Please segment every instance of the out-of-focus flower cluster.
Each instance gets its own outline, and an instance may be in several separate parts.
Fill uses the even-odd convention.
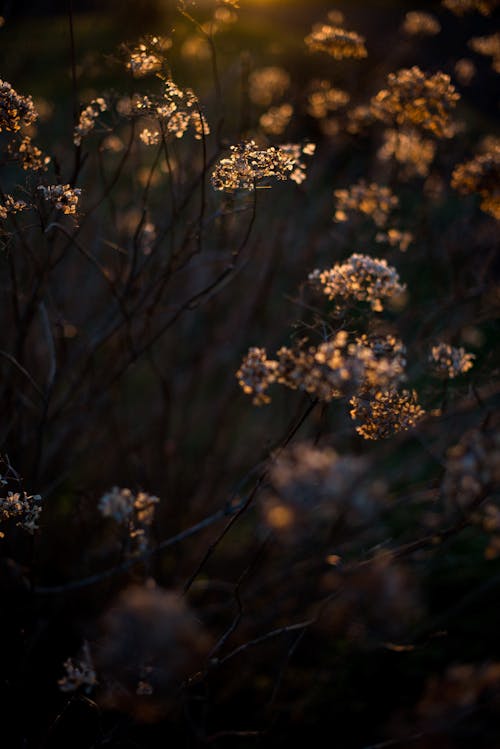
[[[118,598],[104,615],[100,624],[101,633],[94,651],[94,660],[102,689],[96,695],[97,701],[105,707],[125,711],[141,721],[155,720],[163,713],[184,681],[201,669],[211,644],[210,638],[183,598],[175,592],[164,590],[152,584],[143,586],[133,585],[122,591]]]
[[[443,495],[449,508],[466,510],[486,497],[494,488],[497,492],[500,485],[500,434],[496,432],[483,432],[476,429],[466,433],[459,442],[447,450],[446,465],[442,486]]]
[[[493,34],[481,37],[474,37],[468,42],[471,49],[478,53],[492,58],[492,67],[495,72],[500,73],[500,32],[498,32]]]
[[[457,166],[452,173],[451,186],[463,194],[478,194],[481,199],[480,207],[483,211],[490,214],[496,219],[500,220],[500,146],[478,155],[471,160]]]
[[[278,106],[272,107],[264,113],[263,113],[259,119],[259,125],[263,132],[269,135],[281,135],[289,124],[293,114],[293,106],[287,102]]]
[[[424,177],[428,175],[430,166],[435,156],[436,146],[432,140],[423,137],[415,130],[411,129],[405,130],[389,129],[384,132],[384,141],[377,154],[378,158],[385,162],[394,159],[403,166],[401,177],[410,178],[416,176]]]
[[[490,15],[495,8],[499,6],[499,0],[442,0],[442,5],[452,12],[459,16],[469,12],[476,11],[486,16]]]
[[[276,66],[269,66],[255,70],[250,74],[248,79],[249,97],[253,103],[263,107],[269,107],[273,102],[282,98],[289,88],[291,83],[290,76],[283,68]]]
[[[395,73],[388,74],[387,83],[387,88],[381,90],[372,98],[371,107],[373,114],[382,121],[400,126],[412,125],[431,132],[436,137],[451,137],[455,132],[450,118],[451,113],[460,97],[451,83],[449,76],[441,72],[430,75],[426,74],[417,66],[407,69],[402,69]]]
[[[101,113],[107,110],[107,104],[103,97],[99,97],[92,101],[84,108],[80,114],[78,125],[74,128],[73,140],[74,144],[78,146],[81,145],[83,138],[89,134],[95,127],[97,119]]]
[[[301,536],[317,530],[319,526],[325,528],[337,523],[350,528],[367,523],[375,514],[383,495],[384,487],[382,483],[367,480],[367,461],[357,456],[338,454],[332,447],[319,448],[307,443],[299,443],[284,451],[273,461],[269,474],[271,488],[262,501],[263,522],[282,538],[294,541]]]
[[[239,189],[252,191],[257,187],[267,186],[268,179],[275,179],[281,181],[290,179],[299,184],[306,178],[305,170],[306,166],[302,159],[302,155],[312,155],[314,151],[314,145],[287,144],[265,148],[259,148],[254,140],[231,147],[231,155],[220,160],[212,172],[211,181],[214,189],[232,192]]]
[[[367,57],[367,52],[364,37],[353,31],[349,31],[337,26],[322,23],[320,24],[315,24],[310,34],[306,36],[305,41],[308,48],[313,51],[325,52],[338,60],[349,58],[359,59]]]
[[[413,241],[414,238],[412,233],[407,231],[402,231],[394,228],[390,228],[385,232],[378,232],[375,238],[377,243],[385,243],[392,247],[398,247],[401,252],[405,252]]]
[[[384,226],[389,215],[398,205],[399,201],[389,188],[375,183],[367,184],[363,179],[347,189],[338,189],[333,192],[336,202],[336,208],[334,216],[335,221],[340,222],[347,221],[351,212],[358,212],[371,217],[377,226]]]
[[[414,427],[425,414],[424,409],[418,404],[416,391],[403,390],[403,391],[390,390],[386,391],[377,391],[372,397],[362,396],[353,396],[350,401],[352,407],[350,414],[352,419],[361,423],[355,429],[365,440],[377,440],[387,438],[399,432],[408,430]]]
[[[410,35],[419,35],[430,36],[438,34],[441,30],[441,25],[435,16],[431,13],[420,11],[411,11],[406,13],[402,28],[403,32]]]
[[[112,518],[117,524],[127,527],[128,535],[134,546],[133,552],[139,553],[145,550],[149,542],[149,532],[154,519],[155,507],[160,501],[158,497],[144,492],[133,493],[130,489],[113,487],[111,491],[104,494],[97,505],[102,516]]]
[[[81,189],[77,188],[71,188],[69,184],[58,185],[48,185],[50,186],[39,185],[37,188],[42,194],[43,199],[52,204],[56,209],[61,211],[67,215],[74,215],[77,210]]]
[[[452,347],[451,345],[441,342],[431,348],[429,359],[434,370],[438,373],[452,379],[467,372],[473,367],[475,355],[467,352],[463,347]]]
[[[38,115],[31,96],[24,96],[17,93],[10,83],[0,80],[0,132],[4,131],[15,132],[19,131],[21,127],[30,125],[36,120]]]
[[[340,310],[351,304],[358,302],[368,302],[373,311],[380,312],[384,309],[382,301],[403,294],[406,287],[400,283],[399,275],[394,267],[388,265],[387,260],[374,258],[362,254],[354,253],[345,262],[335,264],[332,268],[322,271],[317,269],[309,274],[309,280],[313,287],[319,290],[331,300],[335,301],[336,308]]]
[[[313,117],[317,119],[321,119],[325,118],[331,113],[347,105],[350,101],[350,97],[349,93],[340,89],[333,87],[329,80],[313,80],[310,86],[310,92],[308,96],[307,109],[308,113]]]

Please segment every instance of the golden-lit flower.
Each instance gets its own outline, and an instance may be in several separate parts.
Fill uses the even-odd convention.
[[[23,126],[31,125],[36,120],[38,115],[31,96],[23,96],[17,93],[13,88],[10,83],[0,80],[0,132],[5,131],[16,132]]]
[[[358,302],[368,302],[373,311],[380,312],[384,309],[382,301],[402,294],[406,287],[401,284],[397,271],[383,259],[373,258],[369,256],[355,253],[348,258],[344,263],[337,263],[332,268],[323,271],[315,270],[308,276],[312,285],[321,291],[340,308]]]
[[[361,422],[355,429],[366,440],[375,440],[387,438],[397,433],[414,427],[425,414],[424,409],[417,403],[417,395],[415,391],[402,391],[391,390],[387,391],[379,391],[372,398],[353,396],[349,402],[352,407],[350,414],[352,419]]]
[[[350,100],[350,96],[347,92],[337,88],[333,88],[329,80],[316,80],[311,82],[308,98],[307,110],[310,115],[317,119],[322,119],[327,117],[330,113],[338,110],[347,105]]]
[[[37,189],[42,192],[43,199],[53,204],[56,209],[68,215],[75,214],[77,209],[79,198],[81,194],[81,189],[77,188],[71,188],[69,184],[63,185],[52,185],[46,186],[40,185]]]
[[[451,112],[460,97],[451,83],[449,76],[440,72],[430,75],[425,74],[419,67],[415,66],[409,69],[402,69],[395,73],[389,74],[387,81],[387,88],[380,91],[371,101],[373,115],[382,121],[399,125],[413,125],[429,131],[436,137],[449,137],[455,133],[450,118]]]
[[[467,353],[463,347],[452,347],[451,345],[441,342],[431,348],[429,360],[436,372],[449,378],[452,379],[468,371],[473,367],[475,354]]]
[[[460,16],[468,12],[476,11],[486,16],[490,15],[495,8],[499,6],[499,0],[442,0],[443,6],[457,15]]]
[[[95,127],[97,119],[101,113],[107,110],[107,102],[101,97],[100,97],[92,101],[84,108],[80,114],[78,125],[74,128],[73,141],[78,147],[82,143],[82,139],[90,133]]]

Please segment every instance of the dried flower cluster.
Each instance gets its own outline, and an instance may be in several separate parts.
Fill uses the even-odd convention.
[[[376,482],[367,482],[367,461],[357,456],[339,455],[332,447],[318,448],[308,443],[298,443],[280,454],[271,465],[270,472],[271,489],[262,501],[263,522],[277,532],[282,539],[294,541],[304,534],[338,523],[351,527],[360,526],[374,517],[384,487]]]
[[[160,121],[167,132],[181,139],[190,127],[193,131],[195,139],[200,140],[211,132],[204,115],[200,110],[198,98],[190,88],[182,89],[171,79],[165,79],[164,84],[164,90],[162,96],[158,97],[135,95],[130,103],[131,113],[136,115],[154,118]]]
[[[44,155],[40,148],[34,145],[30,136],[24,136],[19,143],[12,141],[8,147],[8,152],[15,160],[19,162],[24,171],[35,171],[46,170],[47,166],[50,162],[50,157]]]
[[[496,148],[481,154],[469,161],[459,165],[453,171],[451,182],[452,187],[463,194],[478,194],[481,199],[480,208],[500,221],[500,148]]]
[[[290,76],[283,68],[276,66],[270,66],[268,67],[260,68],[252,72],[248,77],[249,95],[252,102],[263,107],[269,107],[273,102],[282,98],[289,88],[291,83]]]
[[[384,131],[384,141],[377,154],[378,158],[385,162],[394,159],[403,166],[401,177],[410,178],[415,176],[422,177],[427,176],[436,152],[436,144],[431,140],[423,137],[414,129],[405,130],[389,129]]]
[[[134,546],[134,551],[140,553],[146,549],[149,541],[149,533],[154,517],[155,507],[159,502],[159,498],[144,492],[133,493],[127,488],[120,489],[114,486],[111,491],[103,495],[98,504],[98,508],[103,516],[111,518],[117,523],[127,527],[128,535]]]
[[[0,521],[15,520],[17,526],[21,527],[31,533],[38,529],[38,520],[42,509],[41,504],[41,496],[37,494],[33,495],[29,495],[25,492],[15,492],[9,491],[6,497],[0,497]],[[0,482],[5,485],[5,480]],[[5,536],[1,532],[0,537]]]
[[[441,25],[435,16],[431,13],[420,11],[411,11],[406,13],[402,28],[403,32],[410,35],[419,35],[430,36],[438,34],[441,30]]]
[[[253,404],[260,405],[271,402],[267,392],[271,384],[277,383],[294,390],[302,390],[325,402],[357,392],[370,392],[396,386],[404,376],[404,347],[393,337],[370,339],[365,336],[352,341],[346,331],[339,331],[329,340],[316,347],[297,346],[293,349],[284,346],[277,351],[276,359],[268,359],[265,349],[251,348],[236,375],[240,385],[246,394],[253,395]]]
[[[14,214],[26,210],[28,206],[25,201],[19,200],[14,199],[11,195],[4,196],[3,201],[0,205],[0,220],[5,220],[9,214]]]
[[[486,498],[489,492],[500,485],[500,434],[496,432],[484,432],[473,430],[464,435],[459,442],[448,450],[446,460],[446,467],[442,485],[442,490],[446,501],[450,509],[467,509]]]
[[[80,114],[78,125],[74,128],[73,141],[75,145],[80,146],[84,137],[88,135],[95,127],[97,119],[101,113],[107,110],[107,102],[101,97],[100,97],[92,101],[84,108]]]
[[[373,311],[380,312],[384,309],[382,301],[402,294],[405,290],[405,286],[400,283],[399,275],[394,267],[388,265],[387,261],[360,254],[354,253],[343,263],[337,263],[332,268],[323,271],[315,270],[308,276],[312,285],[326,295],[330,300],[334,300],[337,308],[341,309],[356,302],[368,302]]]
[[[159,36],[147,36],[131,49],[123,48],[127,55],[126,68],[130,70],[135,77],[143,77],[159,71],[163,66],[165,52],[172,46],[172,40]]]
[[[22,96],[16,92],[9,82],[0,80],[0,131],[18,132],[22,126],[31,125],[37,118],[37,113],[31,96]]]
[[[335,221],[339,222],[348,221],[348,213],[355,212],[371,217],[377,226],[384,226],[392,210],[398,206],[399,201],[389,188],[375,183],[367,184],[363,179],[347,189],[338,189],[333,192],[336,202],[336,208],[334,216]]]
[[[305,42],[308,48],[312,51],[316,51],[325,52],[330,55],[335,59],[339,60],[347,58],[361,59],[367,57],[367,52],[364,37],[353,31],[348,31],[343,28],[326,24],[315,24],[310,34],[306,36]]]
[[[425,414],[424,409],[418,404],[416,392],[404,390],[399,392],[394,390],[378,391],[372,398],[353,396],[350,401],[351,409],[350,414],[352,419],[362,423],[355,427],[359,435],[368,440],[377,440],[387,438],[399,432],[408,430],[414,427]]]
[[[473,367],[475,354],[467,353],[463,347],[453,347],[448,344],[442,342],[432,347],[429,359],[436,372],[449,378],[452,379],[468,371]]]
[[[140,132],[139,137],[142,143],[147,146],[151,146],[158,145],[160,141],[161,134],[158,130],[152,131],[147,128],[145,128]]]
[[[451,83],[449,75],[439,72],[432,75],[426,75],[418,66],[407,69],[402,69],[395,73],[389,74],[387,81],[387,88],[378,92],[371,102],[372,113],[379,119],[385,122],[394,123],[400,126],[413,125],[429,131],[436,137],[450,137],[454,132],[450,118],[451,112],[460,97]]]
[[[56,209],[61,211],[67,215],[74,215],[77,209],[79,198],[81,194],[81,189],[77,188],[71,188],[68,183],[63,185],[51,185],[47,186],[39,185],[37,189],[42,193],[43,199],[51,203]]]
[[[257,187],[267,186],[268,180],[273,179],[281,181],[290,179],[300,184],[305,178],[305,163],[301,160],[303,154],[310,155],[315,151],[312,143],[302,146],[295,144],[288,144],[266,148],[259,148],[254,140],[230,147],[231,155],[220,160],[212,172],[211,181],[215,190],[232,191],[240,189],[252,191]]]

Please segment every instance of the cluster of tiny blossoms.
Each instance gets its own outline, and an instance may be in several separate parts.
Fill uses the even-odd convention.
[[[363,179],[347,189],[340,189],[333,191],[336,202],[336,207],[334,218],[336,222],[343,222],[348,220],[348,212],[358,212],[371,217],[377,226],[385,225],[390,212],[398,206],[399,201],[389,188],[375,183],[367,184]]]
[[[276,66],[270,66],[255,70],[250,74],[248,79],[249,97],[253,103],[263,107],[268,107],[275,101],[282,98],[290,86],[290,75],[283,68]]]
[[[475,354],[467,353],[463,347],[453,347],[448,344],[441,342],[431,348],[429,359],[436,372],[449,378],[452,379],[468,371],[473,367]]]
[[[73,135],[73,141],[75,145],[80,146],[82,142],[83,137],[87,136],[95,127],[96,121],[100,114],[101,113],[107,110],[107,105],[105,100],[101,97],[100,97],[92,101],[84,108],[80,114],[78,125],[75,127]]]
[[[404,351],[394,338],[370,340],[365,336],[352,341],[346,331],[339,331],[329,340],[316,347],[279,348],[275,359],[269,359],[264,348],[251,348],[236,375],[240,385],[245,393],[253,396],[253,404],[258,405],[269,403],[268,388],[274,383],[283,385],[293,390],[303,390],[324,402],[356,392],[370,392],[376,389],[394,387],[404,377]]]
[[[130,50],[125,48],[127,55],[126,68],[131,71],[134,77],[143,77],[150,74],[158,72],[161,68],[164,60],[164,53],[173,45],[170,39],[158,36],[149,36],[144,38],[134,47]]]
[[[389,437],[396,433],[413,428],[425,414],[424,409],[418,404],[416,391],[399,391],[391,389],[387,391],[377,391],[373,397],[359,396],[353,396],[350,401],[351,409],[350,414],[352,419],[361,423],[355,428],[359,435],[368,440],[377,440]]]
[[[81,194],[81,189],[77,188],[71,188],[68,183],[63,185],[53,185],[45,186],[41,185],[36,189],[40,190],[44,199],[52,204],[57,210],[61,210],[65,215],[74,215],[77,209],[79,198]]]
[[[438,34],[441,30],[441,25],[435,16],[431,13],[419,11],[411,11],[406,13],[402,28],[403,32],[410,35],[423,35],[430,36]]]
[[[326,24],[316,24],[309,35],[305,37],[305,42],[308,48],[312,51],[316,51],[325,52],[338,60],[346,58],[353,58],[358,59],[367,57],[367,52],[364,38],[354,31],[348,31],[343,28]]]
[[[370,521],[381,499],[382,486],[376,482],[366,482],[367,462],[358,456],[340,455],[330,447],[319,448],[307,443],[299,443],[282,452],[273,462],[269,472],[271,489],[262,500],[262,512],[264,523],[278,534],[280,538],[293,540],[325,523],[341,522],[351,528]]]
[[[200,111],[198,98],[190,88],[182,89],[171,79],[165,79],[164,84],[164,90],[161,97],[152,97],[145,95],[135,95],[131,102],[131,113],[135,115],[153,117],[160,121],[167,132],[181,139],[190,127],[193,131],[195,139],[200,140],[211,132],[204,115]]]
[[[145,492],[133,493],[130,489],[114,487],[111,491],[104,494],[98,504],[98,509],[104,517],[110,517],[118,524],[127,526],[129,538],[134,544],[139,553],[146,549],[148,542],[148,533],[154,518],[155,505],[159,503],[159,498]]]
[[[380,312],[384,309],[382,301],[402,294],[406,287],[400,283],[399,275],[394,267],[388,265],[387,261],[360,254],[354,253],[343,263],[337,263],[332,268],[322,271],[316,269],[308,276],[311,284],[336,303],[337,308],[341,309],[349,304],[360,301],[369,303],[373,311]]]
[[[45,170],[50,161],[50,157],[44,156],[42,151],[38,146],[34,145],[30,136],[24,136],[18,144],[14,141],[9,144],[8,148],[8,152],[15,160],[19,162],[24,171],[36,171]]]
[[[500,220],[500,148],[496,147],[491,150],[477,156],[473,159],[457,166],[453,172],[451,182],[453,188],[464,194],[478,194],[481,198],[481,209],[495,218]]]
[[[451,83],[449,75],[439,72],[432,75],[426,75],[418,66],[407,69],[402,69],[395,73],[389,74],[387,81],[387,88],[381,90],[372,98],[371,107],[373,114],[380,120],[390,123],[395,123],[400,126],[413,125],[429,131],[436,137],[450,137],[454,132],[450,118],[450,114],[460,97]]]
[[[486,16],[491,14],[494,9],[499,6],[499,0],[442,0],[442,5],[455,14],[460,16],[469,12],[476,11]]]
[[[450,509],[466,509],[486,497],[491,490],[500,485],[500,434],[496,432],[484,432],[473,430],[464,435],[459,442],[448,450],[446,460],[446,467],[442,487],[444,496]]]
[[[6,497],[0,497],[0,521],[6,521],[11,519],[15,519],[17,525],[32,533],[38,528],[38,519],[41,512],[41,496],[37,494],[35,495],[29,495],[25,492],[15,492],[9,491]],[[6,481],[0,478],[0,483],[5,485]],[[0,531],[0,537],[5,536]]]
[[[211,175],[211,182],[215,190],[234,191],[240,189],[252,191],[257,187],[262,187],[270,178],[282,181],[290,179],[300,184],[305,178],[305,165],[301,159],[303,154],[310,155],[314,152],[314,145],[287,144],[275,147],[259,148],[254,140],[231,147],[231,155],[219,161]]]
[[[28,208],[27,204],[23,201],[14,199],[11,195],[6,195],[4,198],[2,203],[0,203],[0,219],[5,220],[9,214],[14,214],[22,211]]]
[[[15,132],[19,131],[21,127],[30,125],[35,121],[38,116],[31,96],[25,96],[18,94],[8,82],[0,80],[0,132],[4,131]]]
[[[416,176],[423,177],[427,176],[436,151],[436,145],[432,140],[422,137],[415,129],[405,130],[389,129],[384,132],[384,141],[377,154],[378,158],[384,161],[395,160],[402,165],[403,176],[408,178]]]

